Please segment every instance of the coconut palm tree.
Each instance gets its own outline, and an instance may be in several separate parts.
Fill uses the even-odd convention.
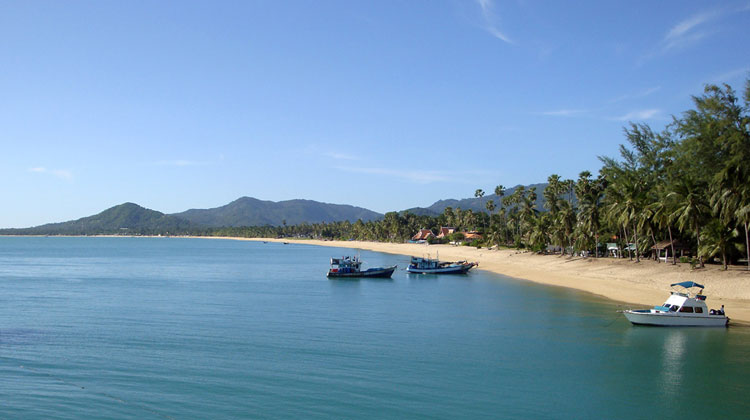
[[[474,194],[475,198],[479,198],[480,202],[480,210],[481,208],[483,203],[482,200],[483,196],[484,198],[485,192],[481,189],[477,189]],[[484,225],[483,223],[483,227],[484,229]],[[483,217],[482,220],[484,220]]]
[[[526,194],[520,194],[520,221],[526,229],[527,237],[530,233],[531,227],[533,226],[535,217],[537,212],[535,205],[537,198],[536,187],[531,187]]]
[[[489,200],[485,205],[490,215],[493,213],[496,207],[494,202],[493,200]]]
[[[701,237],[700,233],[701,227],[705,222],[711,212],[706,196],[703,192],[688,175],[676,183],[672,191],[666,196],[674,200],[675,206],[672,215],[680,231],[691,230],[695,232],[697,243],[697,255],[699,260],[700,268],[704,267],[703,257],[701,253]]]
[[[674,248],[674,242],[671,227],[673,220],[673,207],[671,201],[667,198],[668,190],[662,186],[656,188],[656,200],[646,206],[645,211],[648,216],[656,226],[662,229],[666,228],[668,233],[670,243],[672,259],[672,265],[676,265],[676,256]]]
[[[579,174],[579,179],[575,187],[575,191],[579,206],[578,219],[579,236],[585,244],[590,242],[591,237],[594,237],[595,258],[598,257],[598,252],[599,232],[601,228],[600,219],[600,212],[601,200],[605,186],[605,180],[601,176],[595,180],[590,179],[592,173],[584,171]]]
[[[557,214],[557,218],[556,222],[557,228],[555,232],[556,239],[560,240],[560,245],[562,248],[562,255],[565,255],[566,251],[572,244],[572,239],[576,224],[576,214],[575,210],[570,202],[566,200],[562,200],[560,203],[560,209]]]
[[[718,254],[722,254],[723,269],[727,270],[728,266],[727,259],[727,255],[732,245],[732,239],[738,236],[737,230],[729,228],[719,220],[713,219],[705,227],[701,233],[702,242],[699,253],[707,258],[710,258]]]
[[[736,225],[740,225],[744,227],[745,237],[745,245],[747,256],[747,270],[750,270],[750,237],[748,234],[748,224],[750,224],[750,179],[746,176],[735,174],[731,174],[730,166],[719,173],[717,177],[716,187],[710,201],[712,206],[713,213],[727,226]]]
[[[551,222],[551,215],[548,213],[544,213],[531,220],[531,227],[529,230],[529,244],[534,250],[541,251],[545,249],[549,243],[550,236],[549,235],[549,229]]]
[[[638,221],[645,206],[645,184],[637,172],[633,171],[627,172],[621,171],[609,182],[609,187],[607,191],[608,203],[605,209],[608,219],[615,225],[622,228],[627,234],[629,226],[632,228],[635,251],[636,262],[640,262],[640,254],[638,250]]]

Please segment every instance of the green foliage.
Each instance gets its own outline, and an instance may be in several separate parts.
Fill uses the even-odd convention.
[[[459,242],[464,240],[465,236],[463,233],[459,232],[455,232],[449,235],[449,240],[452,242]]]
[[[543,249],[550,244],[581,251],[595,251],[601,242],[615,241],[621,244],[635,243],[634,259],[639,262],[641,255],[650,255],[652,245],[661,240],[691,245],[697,256],[696,263],[702,267],[704,257],[721,256],[723,264],[739,257],[738,248],[744,249],[750,264],[750,154],[750,80],[747,80],[743,106],[730,86],[707,85],[702,96],[694,98],[695,108],[684,113],[662,132],[654,132],[648,125],[631,123],[624,129],[627,145],[621,145],[619,158],[600,157],[603,165],[597,178],[587,171],[582,171],[577,181],[563,180],[559,175],[551,174],[543,191],[545,213],[539,213],[532,204],[537,196],[533,188],[518,187],[502,197],[505,211],[491,219],[486,238],[491,243],[514,243],[517,248]]]

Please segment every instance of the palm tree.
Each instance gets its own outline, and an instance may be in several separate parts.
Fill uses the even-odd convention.
[[[559,209],[559,197],[562,192],[562,188],[560,176],[556,174],[553,174],[548,177],[547,183],[548,183],[543,192],[543,196],[545,200],[544,207],[548,209],[551,216],[555,217]]]
[[[623,228],[627,236],[628,226],[632,227],[634,236],[633,241],[635,245],[635,252],[636,262],[640,262],[640,257],[638,249],[638,221],[644,206],[645,196],[644,183],[637,172],[632,171],[630,172],[620,171],[611,179],[607,193],[608,205],[604,208],[610,221],[617,226]]]
[[[579,232],[582,239],[588,243],[591,237],[594,237],[595,258],[598,258],[598,247],[600,226],[600,201],[606,184],[604,180],[601,176],[596,180],[590,180],[591,173],[587,171],[580,172],[578,183],[576,184],[575,191],[579,204],[578,221]]]
[[[670,200],[667,198],[668,192],[664,187],[658,187],[656,194],[657,199],[646,207],[645,210],[648,215],[655,224],[660,228],[667,228],[670,243],[672,259],[672,265],[676,265],[676,256],[674,248],[674,242],[671,227],[673,220],[673,209]]]
[[[727,260],[727,254],[732,245],[732,239],[737,236],[737,230],[729,228],[719,220],[714,219],[704,228],[701,234],[702,244],[700,247],[700,254],[710,258],[718,254],[722,254],[723,268],[726,271],[728,267]]]
[[[444,218],[446,227],[447,226],[451,226],[452,227],[456,226],[456,222],[454,212],[452,207],[448,206],[444,209],[442,216]]]
[[[565,187],[558,174],[553,174],[548,177],[548,184],[543,191],[544,203],[544,207],[548,210],[550,217],[549,229],[550,231],[550,238],[563,249],[561,255],[565,255],[566,238],[564,218],[560,216],[562,207],[568,202],[561,198]]]
[[[497,186],[496,186],[494,191],[497,196],[499,197],[503,197],[505,193],[505,189],[503,185],[499,185]]]
[[[480,202],[480,210],[483,204],[482,199],[485,194],[485,192],[481,189],[477,189],[474,194],[475,198],[479,198]],[[484,229],[484,226],[483,227]]]
[[[533,249],[541,251],[549,244],[549,227],[551,223],[551,215],[548,213],[544,213],[532,220],[532,224],[529,236],[529,243]]]
[[[526,234],[530,235],[531,226],[533,226],[536,213],[535,205],[537,198],[536,187],[530,188],[526,194],[520,194],[520,222],[527,228]]]
[[[565,255],[566,249],[572,245],[572,237],[575,229],[576,221],[576,214],[575,210],[570,202],[566,200],[562,200],[560,203],[560,209],[557,216],[556,224],[558,227],[556,231],[557,238],[561,241],[560,245],[562,248],[562,255]]]
[[[736,223],[744,227],[745,237],[745,244],[747,256],[747,270],[750,270],[750,238],[748,234],[748,225],[750,222],[750,181],[746,177],[738,176],[732,177],[725,168],[717,177],[716,189],[711,197],[712,209],[714,214],[718,216],[723,223],[728,226]]]
[[[675,207],[671,217],[675,220],[680,231],[691,230],[695,232],[697,243],[697,251],[700,267],[704,268],[704,263],[701,251],[701,245],[700,230],[711,210],[707,202],[705,197],[695,183],[689,176],[686,176],[676,184],[674,190],[666,196],[675,200]]]
[[[490,215],[493,213],[496,207],[494,202],[493,200],[489,200],[485,205]]]

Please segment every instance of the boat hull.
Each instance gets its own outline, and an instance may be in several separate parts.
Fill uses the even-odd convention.
[[[398,266],[390,266],[392,267],[378,268],[374,268],[363,271],[355,272],[338,272],[330,271],[327,273],[327,277],[332,278],[390,278],[397,267]]]
[[[465,265],[448,267],[435,268],[431,268],[407,267],[406,271],[410,273],[417,274],[464,274],[468,272],[474,266],[470,264]]]
[[[653,312],[649,310],[637,311],[639,310],[627,310],[623,312],[626,318],[634,325],[667,326],[704,327],[724,327],[728,324],[729,320],[725,315],[692,315],[669,312]]]

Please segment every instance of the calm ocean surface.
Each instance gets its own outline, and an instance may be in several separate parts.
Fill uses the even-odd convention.
[[[368,266],[399,264],[392,280],[328,280],[325,276],[329,257],[355,253],[344,249],[223,240],[132,238],[0,238],[0,418],[40,419],[135,419],[343,418],[354,419],[613,418],[747,418],[750,408],[750,329],[678,329],[632,327],[618,312],[618,304],[573,291],[536,285],[480,271],[464,276],[413,276],[403,272],[409,258],[363,251],[361,256]]]

